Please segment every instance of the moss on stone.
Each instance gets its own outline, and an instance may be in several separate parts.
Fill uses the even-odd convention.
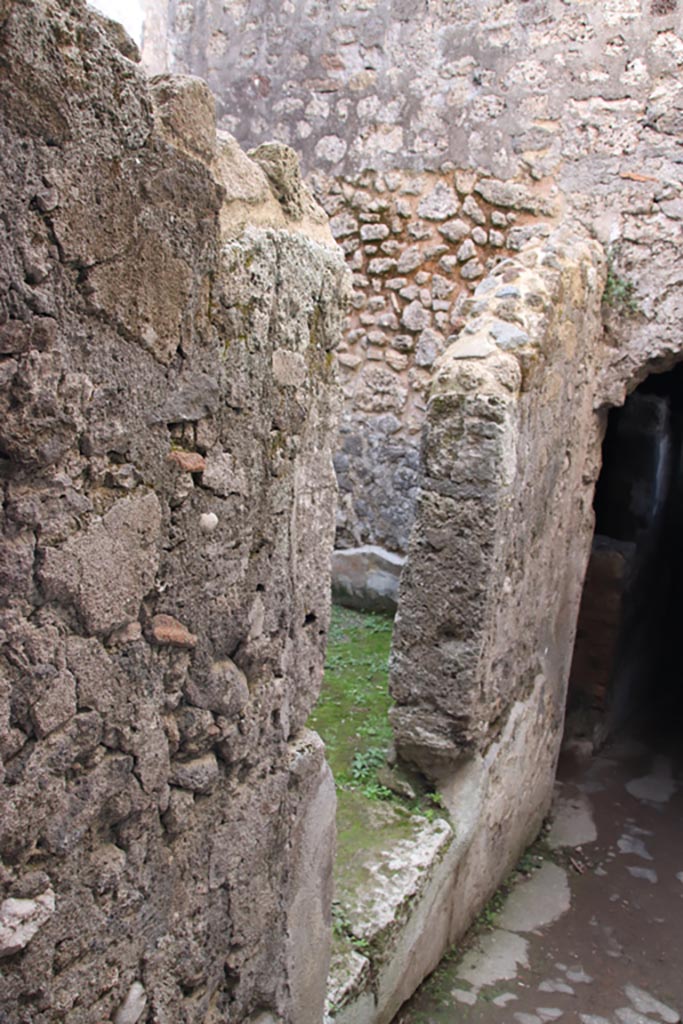
[[[359,612],[335,606],[332,613],[323,686],[319,700],[309,719],[309,726],[320,734],[326,744],[327,756],[339,790],[363,789],[363,773],[358,770],[360,760],[373,750],[385,757],[393,737],[387,715],[392,702],[388,690],[388,667],[393,621],[390,617]]]
[[[337,973],[345,974],[345,962],[353,974],[355,954],[369,958],[371,975],[386,955],[385,948],[407,914],[414,892],[406,894],[407,904],[396,903],[393,920],[387,921],[380,911],[382,880],[394,877],[388,863],[406,841],[416,841],[430,829],[433,815],[444,816],[438,810],[438,798],[426,792],[424,784],[410,777],[416,795],[410,801],[396,795],[380,783],[376,772],[384,767],[393,738],[387,715],[392,702],[388,690],[388,664],[393,623],[390,617],[333,607],[322,694],[309,720],[309,726],[319,732],[326,744],[327,756],[337,784],[338,799],[337,816],[338,840],[335,868],[335,899],[333,907],[333,933]],[[367,980],[364,974],[346,992],[341,1002],[345,1004]],[[328,1007],[332,1017],[339,1007]]]

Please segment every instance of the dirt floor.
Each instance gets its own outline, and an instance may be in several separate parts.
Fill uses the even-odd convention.
[[[594,1024],[677,1024],[683,1007],[683,744],[654,745],[623,739],[612,743],[596,756],[563,755],[559,768],[553,827],[548,837],[549,851],[540,868],[514,887],[500,909],[488,913],[490,927],[482,929],[462,955],[448,958],[396,1017],[394,1024],[539,1024],[556,1021]]]

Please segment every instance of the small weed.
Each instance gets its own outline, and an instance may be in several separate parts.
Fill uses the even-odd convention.
[[[611,246],[607,253],[607,276],[602,300],[605,305],[621,315],[631,317],[636,316],[640,311],[635,294],[635,285],[618,273],[616,267],[619,251],[616,246]]]
[[[377,782],[370,782],[362,787],[361,791],[366,798],[373,800],[388,800],[395,799],[395,794],[388,788]]]
[[[342,938],[348,935],[350,930],[350,922],[342,905],[338,900],[333,900],[332,905],[332,917],[333,933],[335,937]]]
[[[376,747],[370,747],[365,750],[356,752],[352,758],[351,773],[352,779],[356,782],[365,784],[371,780],[376,772],[385,763],[385,752],[382,748]]]
[[[332,911],[333,933],[337,939],[344,939],[348,940],[355,950],[360,953],[366,954],[370,951],[371,945],[368,939],[354,935],[352,931],[352,926],[344,907],[338,900],[333,900],[332,905]]]
[[[323,736],[338,790],[359,792],[373,800],[397,799],[389,789],[378,782],[377,772],[386,762],[386,756],[392,741],[392,733],[388,718],[388,712],[392,702],[388,691],[388,665],[393,622],[385,616],[362,613],[339,607],[333,607],[328,642],[323,690],[308,723]]]

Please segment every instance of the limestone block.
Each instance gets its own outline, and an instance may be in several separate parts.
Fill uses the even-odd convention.
[[[379,223],[381,224],[364,224],[360,230],[360,237],[362,241],[366,241],[383,240],[387,238],[389,234],[389,229],[386,225]]]
[[[336,831],[336,791],[331,772],[325,761],[322,742],[315,734],[305,731],[290,753],[295,765],[293,774],[302,780],[309,794],[296,810],[292,830],[294,874],[289,885],[287,912],[288,936],[288,973],[290,988],[290,1000],[285,1019],[308,1024],[320,1024],[326,989],[326,974],[319,967],[329,967],[331,947],[331,923],[332,871]],[[304,776],[304,764],[308,778]]]
[[[431,318],[429,314],[418,301],[412,300],[404,309],[401,318],[401,322],[406,329],[415,332],[421,331],[429,326]]]
[[[472,195],[468,195],[465,199],[462,205],[462,212],[466,215],[476,224],[482,226],[486,224],[486,216],[481,208]]]
[[[463,279],[468,281],[475,280],[483,275],[485,271],[484,267],[478,259],[468,259],[462,266],[460,272]]]
[[[278,201],[289,216],[295,218],[302,218],[306,204],[306,193],[303,185],[297,154],[289,147],[279,143],[272,142],[264,144],[249,152],[249,156],[264,170]]]
[[[416,246],[409,246],[403,250],[397,264],[397,271],[400,275],[405,274],[417,268],[424,262],[425,258],[420,248]]]
[[[545,215],[552,214],[554,208],[551,203],[524,185],[512,182],[505,182],[492,179],[479,179],[473,190],[488,202],[495,206],[528,212],[538,215]]]
[[[456,254],[459,262],[463,263],[473,258],[476,254],[476,249],[472,240],[467,238],[458,249]]]
[[[212,452],[207,456],[202,481],[204,487],[222,497],[226,497],[232,494],[239,495],[247,495],[249,486],[245,469],[231,452]],[[286,353],[284,359],[274,351],[272,362],[275,379],[280,384],[295,385],[303,380],[302,372],[305,376],[305,370],[297,359],[292,359],[298,353]]]
[[[415,364],[419,367],[428,367],[432,366],[438,356],[443,349],[445,339],[442,335],[432,329],[426,328],[419,336],[415,352]]]
[[[335,238],[339,239],[357,232],[359,227],[358,222],[350,213],[345,212],[332,217],[330,221],[330,227]]]
[[[397,703],[391,715],[400,752],[438,778],[462,752],[486,748],[489,716],[510,705],[510,673],[497,674],[506,660],[490,662],[486,651],[509,648],[509,637],[518,629],[526,635],[538,618],[538,594],[546,587],[543,606],[552,618],[557,600],[556,579],[543,583],[529,566],[511,578],[504,576],[506,538],[511,536],[508,518],[515,510],[552,561],[557,536],[544,515],[549,493],[558,502],[572,503],[572,491],[553,454],[568,444],[580,446],[579,464],[583,466],[597,437],[589,414],[583,433],[577,434],[573,401],[546,403],[552,372],[546,361],[543,372],[530,353],[535,350],[561,368],[560,375],[582,374],[587,351],[566,343],[567,322],[594,339],[588,352],[597,359],[601,325],[589,268],[598,273],[601,255],[581,238],[560,235],[544,249],[538,243],[527,250],[515,269],[503,267],[478,287],[468,323],[439,361],[430,394],[418,518],[401,584],[402,612],[395,633],[391,687]],[[569,669],[568,649],[546,655],[562,667],[545,670],[561,703]],[[528,459],[534,450],[546,468],[537,492],[537,514],[529,519],[532,469]],[[584,563],[564,567],[575,614]],[[534,294],[550,294],[553,316],[539,316],[525,300]],[[496,314],[501,301],[512,304],[505,314],[516,319],[500,320]],[[530,648],[524,656],[530,673],[535,657]],[[461,585],[453,591],[441,581],[460,579]],[[589,524],[581,518],[582,543],[587,539]],[[433,600],[426,597],[427,580],[435,588]],[[511,625],[528,615],[529,626]],[[505,622],[510,632],[495,638]],[[452,534],[448,524],[458,522],[458,529]],[[458,679],[456,688],[441,681]]]

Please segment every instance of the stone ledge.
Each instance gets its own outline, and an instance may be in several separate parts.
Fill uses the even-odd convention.
[[[337,944],[328,981],[328,1000],[325,1024],[389,1024],[402,1005],[439,962],[445,951],[463,934],[539,830],[551,800],[554,727],[537,718],[539,705],[544,704],[546,681],[540,676],[529,695],[513,704],[501,733],[485,752],[468,759],[440,788],[453,825],[441,820],[428,825],[413,817],[410,836],[383,842],[378,828],[365,830],[371,845],[362,851],[361,862],[366,872],[365,882],[357,872],[344,878],[343,868],[337,867],[337,896],[348,917],[349,939]],[[415,854],[399,873],[392,876],[388,901],[380,885],[395,869],[393,857],[404,852],[407,842]],[[532,795],[522,812],[514,806],[519,793],[527,791]],[[384,912],[395,915],[388,924]],[[403,884],[404,899],[398,896]]]

